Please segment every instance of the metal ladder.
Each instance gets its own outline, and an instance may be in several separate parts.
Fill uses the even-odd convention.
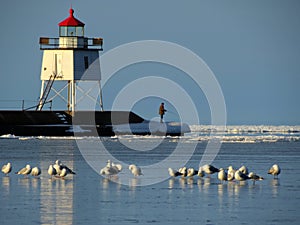
[[[53,86],[54,81],[57,76],[57,73],[53,73],[55,74],[51,75],[48,81],[45,89],[44,90],[42,97],[41,97],[37,106],[36,109],[37,110],[41,111],[43,107],[46,102],[48,96],[51,90],[52,84]]]

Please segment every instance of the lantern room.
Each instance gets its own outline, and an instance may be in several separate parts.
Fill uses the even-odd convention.
[[[69,10],[69,17],[59,23],[59,38],[40,37],[40,50],[53,49],[97,49],[102,52],[103,38],[88,38],[84,36],[84,28],[85,24],[76,18],[74,16],[74,11],[71,7]]]
[[[64,48],[86,48],[88,44],[86,38],[84,38],[84,26],[85,24],[74,17],[74,10],[71,8],[69,11],[69,17],[64,20],[58,24],[59,26],[59,47]]]
[[[74,11],[72,8],[69,10],[70,16],[58,24],[59,26],[59,36],[62,37],[84,37],[84,25],[86,25],[74,17]]]

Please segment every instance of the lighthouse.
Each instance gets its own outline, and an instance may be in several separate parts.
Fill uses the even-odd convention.
[[[59,37],[55,38],[45,37],[40,37],[39,44],[43,54],[40,78],[41,80],[41,86],[39,100],[37,104],[28,108],[24,108],[24,101],[22,105],[22,110],[0,110],[0,135],[9,134],[20,136],[71,136],[75,135],[84,136],[112,136],[119,134],[150,135],[150,134],[178,136],[191,131],[186,123],[170,122],[163,123],[147,120],[131,111],[117,111],[103,110],[101,83],[101,74],[99,52],[102,51],[103,39],[99,37],[97,38],[91,38],[85,37],[85,24],[73,16],[75,11],[71,8],[69,11],[69,16],[58,24],[59,30]],[[50,110],[44,110],[50,105]],[[52,110],[52,101],[54,106]]]
[[[36,110],[41,111],[46,104],[55,100],[55,98],[59,98],[65,102],[67,110],[72,116],[77,109],[78,104],[86,99],[93,101],[100,106],[100,109],[103,110],[102,96],[101,91],[101,74],[99,56],[99,51],[102,51],[103,39],[101,38],[89,38],[85,37],[84,23],[74,17],[74,11],[71,7],[69,11],[69,17],[59,23],[59,38],[40,37],[40,48],[43,52],[41,72],[40,78],[42,82],[39,100]],[[86,82],[89,83],[89,88],[85,89],[78,84],[82,82]],[[58,88],[54,85],[59,82],[59,83],[65,83]]]

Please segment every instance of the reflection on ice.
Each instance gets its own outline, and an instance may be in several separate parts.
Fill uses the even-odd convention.
[[[179,184],[182,189],[185,189],[186,187],[186,179],[182,177],[179,179]]]
[[[183,189],[183,190],[187,188],[192,189],[193,189],[196,184],[197,186],[197,180],[193,180],[195,179],[192,177],[187,178],[181,177],[178,179],[171,177],[168,181],[168,187],[170,190],[173,189]]]
[[[204,181],[203,186],[205,187],[209,187],[211,183],[211,179],[213,179],[211,177],[208,177],[204,178]]]
[[[39,176],[38,178],[36,177],[32,179],[31,180],[31,185],[33,189],[38,191],[40,188],[40,184],[41,184]]]
[[[187,184],[190,189],[192,189],[194,186],[194,178],[193,177],[189,177],[188,179],[187,177]]]
[[[270,183],[272,190],[273,197],[277,197],[278,195],[278,189],[280,185],[279,180],[280,179],[272,179],[270,182]]]
[[[101,180],[103,191],[109,191],[113,188],[116,187],[116,190],[119,191],[121,187],[121,185],[119,181],[119,177],[117,176],[111,176],[109,177],[105,177],[101,179]]]
[[[174,178],[170,178],[168,184],[169,184],[168,188],[171,189],[175,188],[174,187],[174,186],[176,179]]]
[[[203,183],[203,179],[201,178],[200,177],[197,181],[197,186],[200,192],[202,189]]]
[[[40,185],[40,203],[41,207],[40,211],[41,223],[44,224],[67,224],[65,225],[73,224],[73,207],[74,185],[74,180],[70,178],[61,179],[55,177],[51,178],[47,175],[38,179],[30,179]],[[49,165],[49,161],[41,162],[41,169],[47,172]],[[67,163],[73,167],[73,161],[69,161],[65,163]]]
[[[221,184],[218,184],[218,196],[221,197],[222,197],[224,193],[224,189],[225,185]]]
[[[19,179],[18,177],[18,182],[19,186],[25,187],[24,188],[28,191],[30,187],[30,185],[31,179],[28,177],[20,177]]]
[[[223,196],[225,191],[227,192],[228,196],[239,196],[241,190],[247,190],[246,186],[247,187],[249,187],[248,181],[242,181],[240,182],[232,181],[225,183],[221,184],[214,178],[208,178],[210,177],[202,178],[184,178],[180,177],[179,179],[174,178],[170,178],[168,181],[168,188],[171,189],[192,189],[196,187],[200,190],[199,191],[207,194],[212,193],[210,192],[215,191],[219,194],[217,195]],[[217,187],[217,190],[215,190],[215,187]],[[254,186],[256,185],[251,185]]]
[[[135,189],[136,186],[140,186],[141,184],[141,179],[137,177],[132,178],[129,182],[129,186],[133,189]]]
[[[44,224],[52,223],[57,224],[73,224],[73,203],[72,199],[73,193],[73,184],[72,180],[52,179],[43,179],[41,184],[43,192],[41,192],[41,222]]]
[[[11,184],[10,177],[8,176],[4,176],[6,177],[2,177],[2,188],[3,186],[2,192],[4,192],[4,195],[9,195],[10,191],[10,182]]]

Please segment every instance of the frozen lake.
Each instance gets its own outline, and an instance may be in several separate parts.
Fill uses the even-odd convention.
[[[46,138],[17,138],[10,137],[0,139],[0,161],[1,165],[12,162],[14,172],[28,164],[32,166],[39,166],[42,170],[41,178],[25,177],[11,173],[7,176],[1,173],[0,190],[0,218],[1,224],[181,224],[299,224],[300,220],[299,204],[300,200],[300,142],[296,140],[288,141],[261,141],[252,143],[237,141],[233,143],[225,141],[212,164],[217,167],[227,168],[230,164],[237,169],[243,164],[266,179],[262,181],[257,181],[254,185],[251,180],[243,183],[231,182],[220,184],[215,173],[211,177],[197,178],[169,178],[167,169],[169,165],[160,166],[155,169],[145,170],[144,175],[135,179],[125,166],[119,176],[108,179],[99,175],[90,165],[94,165],[97,169],[103,167],[108,158],[103,152],[96,151],[93,147],[99,143],[93,139],[86,139],[85,143],[91,147],[86,157],[90,162],[84,159],[74,139]],[[135,163],[142,166],[150,166],[163,160],[171,154],[176,154],[170,159],[180,164],[181,159],[186,158],[185,153],[196,145],[194,153],[185,165],[189,167],[198,168],[204,150],[207,145],[207,141],[200,138],[186,137],[181,139],[173,138],[142,138],[130,137],[103,138],[101,142],[113,157],[126,164]],[[77,172],[76,176],[68,175],[65,180],[55,178],[51,180],[47,172],[48,166],[54,163],[57,158]],[[279,164],[282,170],[278,180],[267,174],[267,170],[275,163]],[[144,151],[128,149],[127,145],[133,144],[149,150]],[[173,152],[178,143],[182,141],[180,153]],[[156,184],[156,177],[162,180]]]

